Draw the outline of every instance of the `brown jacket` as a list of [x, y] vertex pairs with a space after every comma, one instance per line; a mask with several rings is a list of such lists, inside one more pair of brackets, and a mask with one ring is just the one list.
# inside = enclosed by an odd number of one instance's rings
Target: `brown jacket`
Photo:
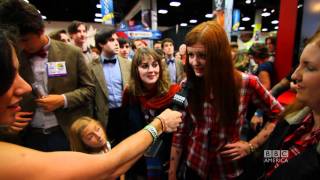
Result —
[[[66, 63], [67, 75], [59, 77], [48, 77], [48, 94], [62, 94], [66, 95], [68, 107], [66, 108], [61, 107], [54, 111], [57, 118], [59, 124], [62, 128], [66, 134], [74, 120], [84, 115], [89, 116], [91, 115], [89, 107], [89, 102], [93, 100], [94, 94], [94, 85], [83, 55], [81, 51], [77, 48], [51, 39], [50, 44], [48, 56], [48, 62], [52, 62], [65, 61]], [[22, 77], [30, 84], [34, 83], [34, 78], [31, 66], [32, 65], [29, 59], [27, 59], [25, 55], [22, 54], [22, 57], [20, 61], [20, 72]], [[24, 98], [22, 104], [22, 111], [35, 111], [36, 107], [35, 101], [36, 97], [35, 93], [31, 93]]]

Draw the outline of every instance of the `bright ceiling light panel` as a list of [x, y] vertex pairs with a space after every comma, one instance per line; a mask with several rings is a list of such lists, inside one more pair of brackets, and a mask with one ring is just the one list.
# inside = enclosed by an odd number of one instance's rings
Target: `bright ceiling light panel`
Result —
[[187, 23], [181, 23], [180, 26], [185, 27], [187, 26]]
[[167, 14], [168, 12], [168, 10], [163, 9], [159, 9], [158, 12], [160, 14]]
[[211, 13], [209, 13], [204, 16], [207, 18], [212, 18], [213, 16], [213, 14]]
[[248, 17], [244, 17], [243, 16], [242, 21], [249, 21], [251, 19]]
[[197, 20], [193, 19], [192, 19], [188, 22], [193, 23], [197, 23]]
[[172, 3], [171, 1], [169, 5], [174, 7], [178, 7], [182, 4], [180, 2], [176, 1], [172, 1]]

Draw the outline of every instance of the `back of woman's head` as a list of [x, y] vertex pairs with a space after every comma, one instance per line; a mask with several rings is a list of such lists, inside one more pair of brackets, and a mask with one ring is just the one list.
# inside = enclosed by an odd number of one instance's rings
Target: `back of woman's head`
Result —
[[4, 27], [0, 27], [0, 77], [0, 85], [1, 83], [0, 90], [0, 96], [4, 94], [9, 89], [12, 84], [15, 77], [16, 71], [16, 70], [13, 65], [13, 49], [15, 49], [17, 53], [17, 51], [16, 44], [14, 36], [4, 29]]
[[[213, 96], [215, 99], [213, 103], [220, 115], [220, 119], [223, 119], [223, 121], [233, 121], [237, 116], [238, 107], [239, 101], [239, 95], [238, 91], [239, 87], [236, 82], [236, 77], [240, 76], [235, 71], [232, 60], [231, 53], [230, 44], [225, 31], [222, 26], [215, 21], [208, 21], [202, 23], [198, 25], [189, 32], [186, 36], [185, 42], [188, 48], [189, 47], [198, 43], [202, 44], [205, 49], [205, 58], [206, 62], [205, 67], [203, 78], [202, 77], [204, 88], [205, 93], [201, 93], [200, 96], [206, 97], [206, 99]], [[196, 76], [191, 66], [187, 61], [187, 78], [194, 83], [200, 82]]]
[[152, 57], [156, 62], [158, 62], [160, 68], [159, 73], [159, 78], [157, 82], [156, 83], [158, 95], [162, 94], [168, 91], [170, 84], [170, 82], [168, 76], [168, 72], [165, 63], [162, 59], [163, 59], [154, 49], [148, 48], [139, 48], [135, 53], [135, 54], [132, 61], [131, 72], [131, 78], [129, 84], [129, 89], [131, 93], [135, 96], [138, 96], [143, 95], [146, 93], [146, 89], [144, 88], [143, 83], [139, 75], [139, 73], [138, 68], [141, 64], [144, 58], [148, 57]]
[[81, 117], [72, 123], [69, 134], [70, 147], [72, 151], [76, 151], [80, 152], [89, 153], [90, 148], [85, 145], [82, 140], [82, 133], [84, 129], [88, 126], [88, 124], [92, 123], [92, 122], [97, 124], [102, 127], [102, 125], [97, 121], [89, 117], [84, 116], [82, 117]]

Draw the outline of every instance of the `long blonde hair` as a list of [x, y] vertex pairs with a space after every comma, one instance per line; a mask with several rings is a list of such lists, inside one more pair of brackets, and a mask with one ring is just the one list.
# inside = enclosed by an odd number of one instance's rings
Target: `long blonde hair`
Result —
[[[82, 131], [86, 128], [88, 124], [92, 123], [92, 122], [104, 129], [102, 125], [99, 121], [96, 120], [86, 116], [83, 116], [74, 121], [70, 129], [69, 137], [70, 145], [71, 150], [74, 151], [86, 153], [92, 153], [92, 149], [82, 142]], [[105, 134], [106, 136], [106, 132], [104, 130]], [[106, 138], [107, 140], [107, 135]]]

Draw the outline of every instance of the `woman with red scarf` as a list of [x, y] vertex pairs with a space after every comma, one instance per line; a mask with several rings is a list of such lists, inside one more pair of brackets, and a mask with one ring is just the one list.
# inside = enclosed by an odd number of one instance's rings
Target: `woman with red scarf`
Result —
[[[125, 88], [123, 96], [123, 108], [126, 121], [125, 136], [129, 136], [145, 126], [156, 116], [165, 109], [171, 106], [173, 96], [180, 90], [180, 86], [176, 84], [171, 85], [166, 65], [162, 59], [153, 49], [147, 48], [139, 48], [133, 58], [131, 70], [131, 79], [128, 87]], [[130, 169], [126, 175], [126, 179], [167, 179], [167, 176], [165, 172], [167, 169], [170, 154], [171, 140], [171, 135], [165, 134], [158, 139], [144, 156]]]

